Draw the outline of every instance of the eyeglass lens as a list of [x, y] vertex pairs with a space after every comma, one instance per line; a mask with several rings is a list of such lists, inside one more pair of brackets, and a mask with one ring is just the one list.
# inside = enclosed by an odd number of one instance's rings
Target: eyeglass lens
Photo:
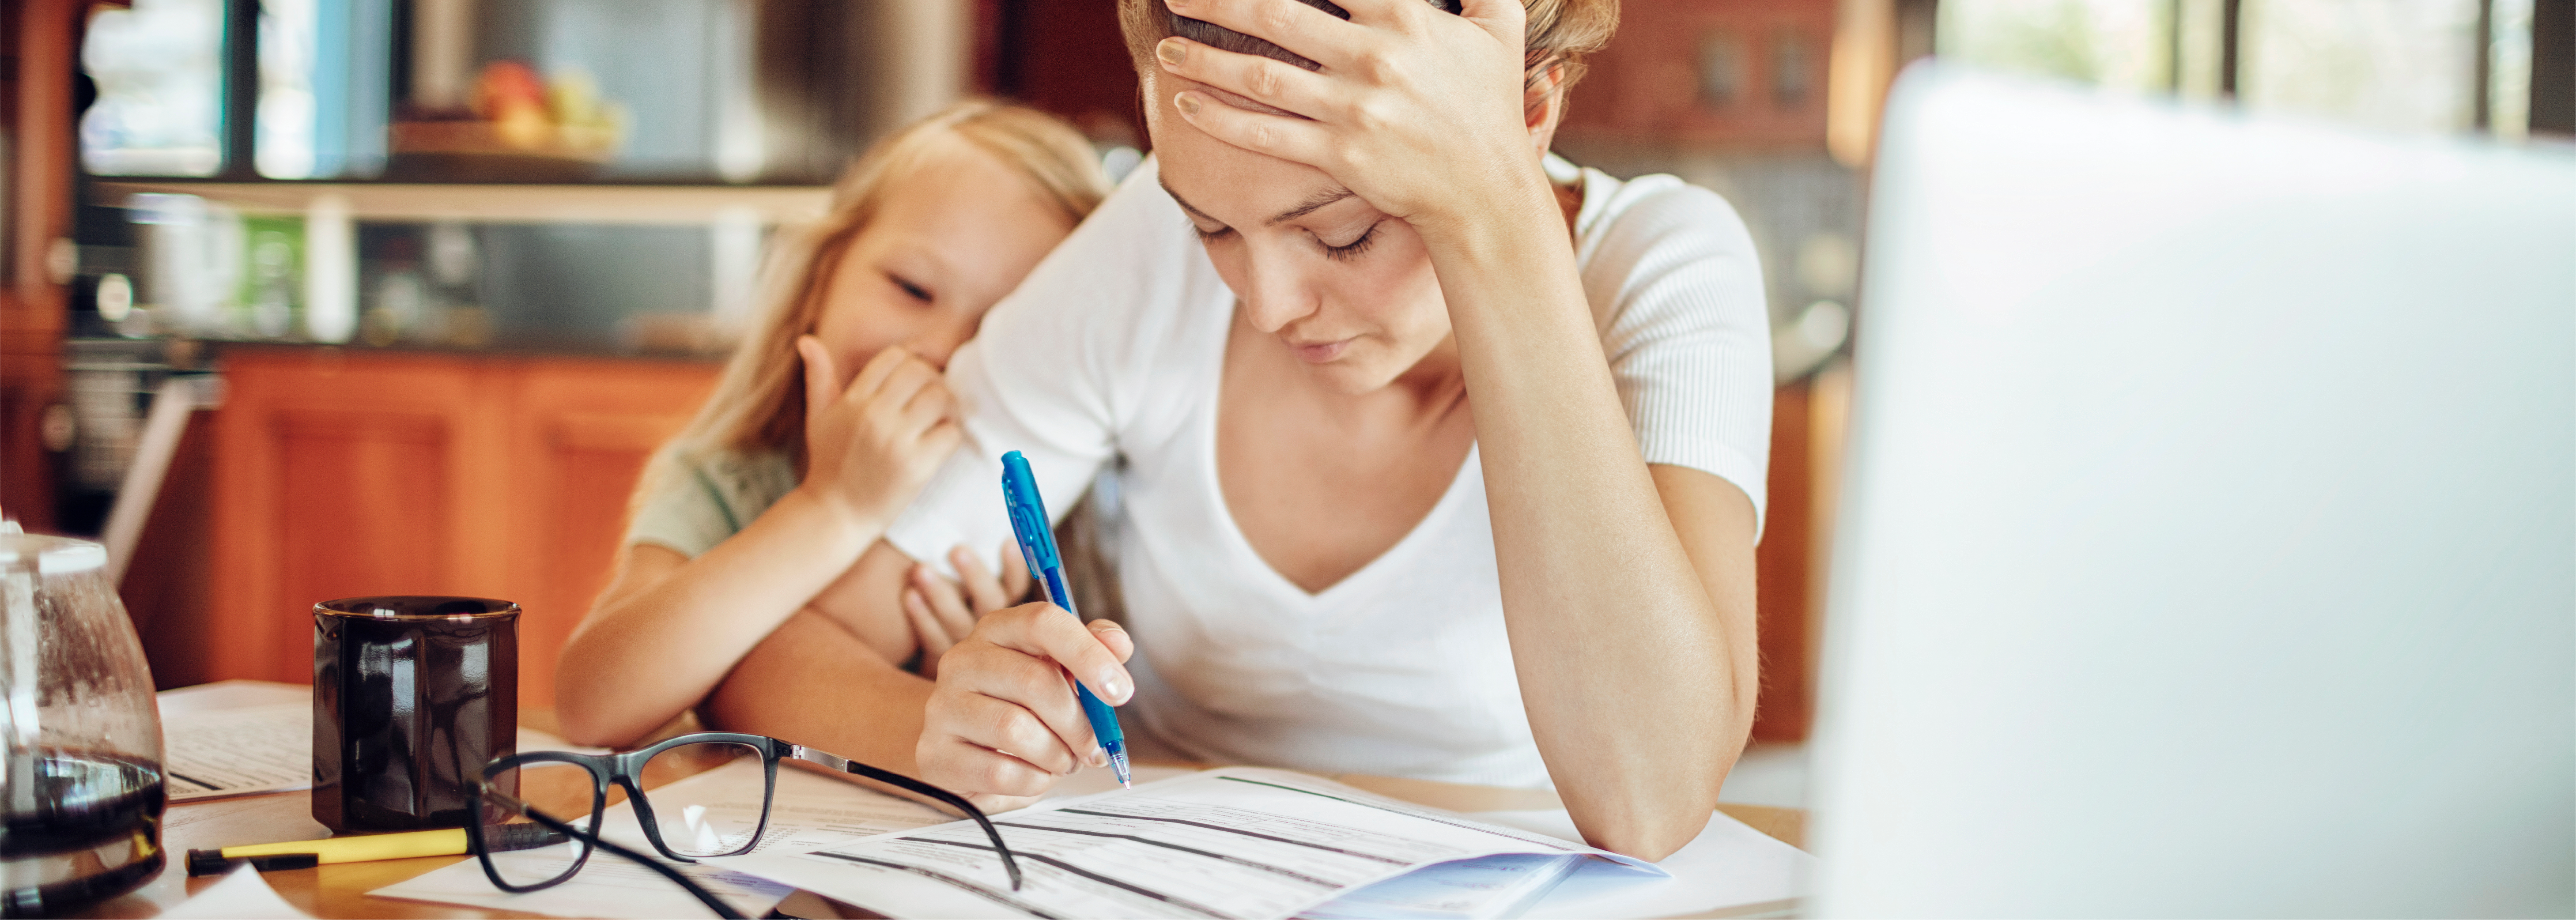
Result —
[[[735, 742], [704, 742], [679, 745], [656, 754], [643, 765], [640, 778], [645, 789], [644, 798], [663, 845], [671, 855], [694, 858], [730, 855], [749, 850], [756, 842], [768, 802], [767, 789], [761, 783], [763, 756], [758, 748]], [[745, 774], [752, 782], [673, 782], [678, 779], [728, 767]]]
[[[520, 887], [543, 885], [574, 873], [589, 853], [590, 844], [553, 831], [522, 814], [486, 799], [482, 804], [482, 819], [476, 828], [492, 869], [504, 883]], [[486, 782], [492, 790], [517, 798], [555, 818], [588, 831], [593, 825], [593, 815], [603, 806], [592, 771], [578, 764], [529, 760], [492, 776]]]

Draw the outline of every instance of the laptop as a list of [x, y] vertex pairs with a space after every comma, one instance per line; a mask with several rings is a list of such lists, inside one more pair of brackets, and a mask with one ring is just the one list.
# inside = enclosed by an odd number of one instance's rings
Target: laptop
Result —
[[1908, 73], [1892, 95], [1872, 187], [1856, 345], [1853, 423], [1831, 563], [1810, 834], [1823, 867], [1809, 912], [1838, 916], [2566, 916], [2576, 913], [2576, 150], [2502, 147], [2469, 138], [2380, 135], [1925, 66]]

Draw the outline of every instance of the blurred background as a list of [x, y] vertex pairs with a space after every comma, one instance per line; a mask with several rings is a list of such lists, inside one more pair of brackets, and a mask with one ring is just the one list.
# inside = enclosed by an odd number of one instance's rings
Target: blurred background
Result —
[[[1114, 175], [1146, 153], [1133, 76], [1108, 2], [1089, 0], [9, 0], [0, 128], [0, 507], [31, 530], [104, 538], [162, 687], [241, 677], [307, 682], [310, 604], [356, 593], [462, 593], [521, 601], [525, 704], [549, 706], [554, 653], [604, 582], [641, 461], [696, 408], [734, 336], [770, 230], [820, 212], [831, 177], [875, 136], [970, 93], [1014, 98], [1066, 117], [1089, 135]], [[1728, 789], [1731, 800], [1799, 804], [1821, 581], [1845, 408], [1868, 165], [1885, 88], [1907, 62], [1930, 55], [2045, 79], [2399, 132], [2564, 144], [2576, 127], [2576, 0], [1624, 0], [1622, 29], [1577, 89], [1557, 150], [1622, 177], [1667, 171], [1726, 195], [1749, 223], [1764, 260], [1778, 372], [1769, 523], [1759, 562], [1766, 685], [1754, 753]]]

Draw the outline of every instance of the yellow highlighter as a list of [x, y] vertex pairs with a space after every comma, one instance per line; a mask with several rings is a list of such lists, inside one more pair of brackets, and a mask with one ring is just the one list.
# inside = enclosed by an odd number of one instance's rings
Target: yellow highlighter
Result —
[[[304, 841], [224, 847], [220, 849], [191, 849], [186, 860], [191, 877], [226, 872], [238, 861], [247, 861], [260, 872], [309, 868], [316, 865], [464, 854], [469, 851], [466, 828], [349, 836]], [[488, 844], [495, 851], [529, 849], [563, 842], [567, 836], [537, 824], [509, 824], [490, 829], [495, 836]]]

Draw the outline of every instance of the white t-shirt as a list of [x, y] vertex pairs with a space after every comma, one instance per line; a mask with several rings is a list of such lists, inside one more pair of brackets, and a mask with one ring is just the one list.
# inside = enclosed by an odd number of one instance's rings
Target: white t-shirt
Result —
[[[1391, 550], [1320, 594], [1309, 594], [1269, 567], [1234, 524], [1216, 476], [1215, 425], [1223, 358], [1235, 301], [1148, 161], [984, 319], [979, 336], [955, 353], [946, 375], [966, 408], [970, 445], [951, 459], [888, 534], [913, 559], [940, 560], [951, 546], [997, 547], [1011, 535], [999, 492], [1000, 454], [1017, 449], [1028, 457], [1052, 514], [1064, 513], [1103, 465], [1123, 456], [1117, 554], [1138, 693], [1120, 713], [1125, 727], [1192, 759], [1514, 786], [1548, 785], [1520, 697], [1505, 628], [1481, 466], [1473, 450], [1435, 509]], [[1618, 390], [1648, 463], [1693, 467], [1726, 479], [1763, 506], [1772, 387], [1767, 316], [1756, 252], [1741, 220], [1721, 197], [1662, 174], [1624, 182], [1586, 168], [1574, 240], [1581, 277]], [[1574, 167], [1551, 157], [1551, 173], [1573, 182]]]

